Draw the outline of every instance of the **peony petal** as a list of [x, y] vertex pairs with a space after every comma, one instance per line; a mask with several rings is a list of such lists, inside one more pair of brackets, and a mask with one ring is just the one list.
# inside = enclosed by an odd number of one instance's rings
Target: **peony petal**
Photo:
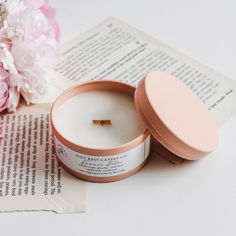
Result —
[[8, 107], [9, 91], [10, 88], [7, 80], [1, 80], [0, 83], [0, 112], [1, 112], [7, 108]]
[[17, 88], [18, 87], [11, 87], [9, 93], [8, 105], [7, 107], [9, 112], [15, 112], [17, 107], [19, 103], [20, 97], [20, 93]]
[[9, 73], [2, 67], [0, 65], [0, 81], [4, 80], [9, 77]]
[[38, 8], [39, 8], [44, 4], [45, 0], [24, 0], [24, 4], [27, 6]]

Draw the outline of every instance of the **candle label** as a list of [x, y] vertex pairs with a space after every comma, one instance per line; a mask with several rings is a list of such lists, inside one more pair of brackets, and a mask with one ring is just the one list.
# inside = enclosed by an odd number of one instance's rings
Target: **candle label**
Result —
[[124, 174], [132, 170], [137, 167], [142, 163], [143, 163], [148, 156], [150, 152], [150, 134], [142, 143], [130, 150], [126, 152], [118, 154], [107, 156], [93, 156], [79, 153], [67, 147], [63, 144], [55, 137], [54, 138], [57, 156], [66, 166], [75, 171], [82, 174], [92, 176], [103, 177], [107, 177], [119, 175]]

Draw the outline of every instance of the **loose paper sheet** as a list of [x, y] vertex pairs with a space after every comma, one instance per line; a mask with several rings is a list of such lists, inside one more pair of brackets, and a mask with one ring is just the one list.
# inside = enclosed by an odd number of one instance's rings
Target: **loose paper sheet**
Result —
[[114, 18], [109, 18], [91, 30], [69, 42], [63, 45], [61, 49], [61, 54], [60, 61], [57, 67], [58, 76], [57, 85], [63, 89], [75, 83], [91, 80], [98, 80], [102, 79], [117, 80], [129, 83], [135, 85], [151, 71], [156, 70], [166, 71], [181, 80], [193, 90], [209, 108], [220, 126], [236, 112], [236, 81], [231, 80], [170, 47], [138, 30]]
[[51, 131], [49, 127], [49, 104], [39, 104], [34, 106], [21, 106], [16, 114], [4, 114], [0, 116], [0, 132], [1, 136], [0, 145], [0, 151], [1, 155], [0, 162], [0, 211], [44, 210], [53, 211], [60, 213], [71, 212], [85, 212], [85, 183], [69, 174], [60, 166], [55, 157], [52, 139]]

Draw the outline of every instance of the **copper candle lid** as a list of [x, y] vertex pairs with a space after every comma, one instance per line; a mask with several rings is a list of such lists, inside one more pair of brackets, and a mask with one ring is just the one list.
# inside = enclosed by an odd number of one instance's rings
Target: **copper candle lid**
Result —
[[162, 72], [155, 71], [147, 75], [147, 77], [140, 82], [135, 92], [135, 105], [140, 115], [155, 139], [173, 153], [185, 159], [192, 160], [197, 160], [216, 149], [218, 141], [218, 129], [215, 121], [205, 105], [194, 92], [183, 83], [174, 77]]

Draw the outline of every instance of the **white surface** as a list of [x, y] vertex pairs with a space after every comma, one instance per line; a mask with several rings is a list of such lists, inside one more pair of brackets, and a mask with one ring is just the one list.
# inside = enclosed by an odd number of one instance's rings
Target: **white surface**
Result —
[[[88, 213], [83, 214], [72, 214], [60, 215], [44, 212], [36, 213], [35, 212], [0, 214], [0, 235], [58, 235], [82, 236], [91, 235], [155, 235], [188, 236], [211, 235], [218, 236], [225, 235], [230, 236], [236, 235], [236, 151], [235, 147], [236, 137], [236, 116], [224, 125], [220, 133], [221, 138], [219, 148], [212, 158], [210, 156], [203, 160], [196, 162], [187, 162], [179, 166], [174, 166], [161, 159], [152, 158], [144, 169], [134, 176], [122, 181], [108, 184], [96, 184], [88, 183], [87, 188]], [[112, 15], [124, 20], [208, 65], [236, 80], [236, 34], [235, 28], [236, 16], [235, 12], [236, 4], [234, 0], [217, 1], [205, 0], [183, 0], [179, 1], [169, 0], [162, 1], [158, 0], [121, 0], [117, 1], [107, 0], [73, 0], [62, 1], [55, 0], [51, 1], [56, 6], [63, 34], [63, 41], [67, 40], [88, 29], [107, 17]]]

